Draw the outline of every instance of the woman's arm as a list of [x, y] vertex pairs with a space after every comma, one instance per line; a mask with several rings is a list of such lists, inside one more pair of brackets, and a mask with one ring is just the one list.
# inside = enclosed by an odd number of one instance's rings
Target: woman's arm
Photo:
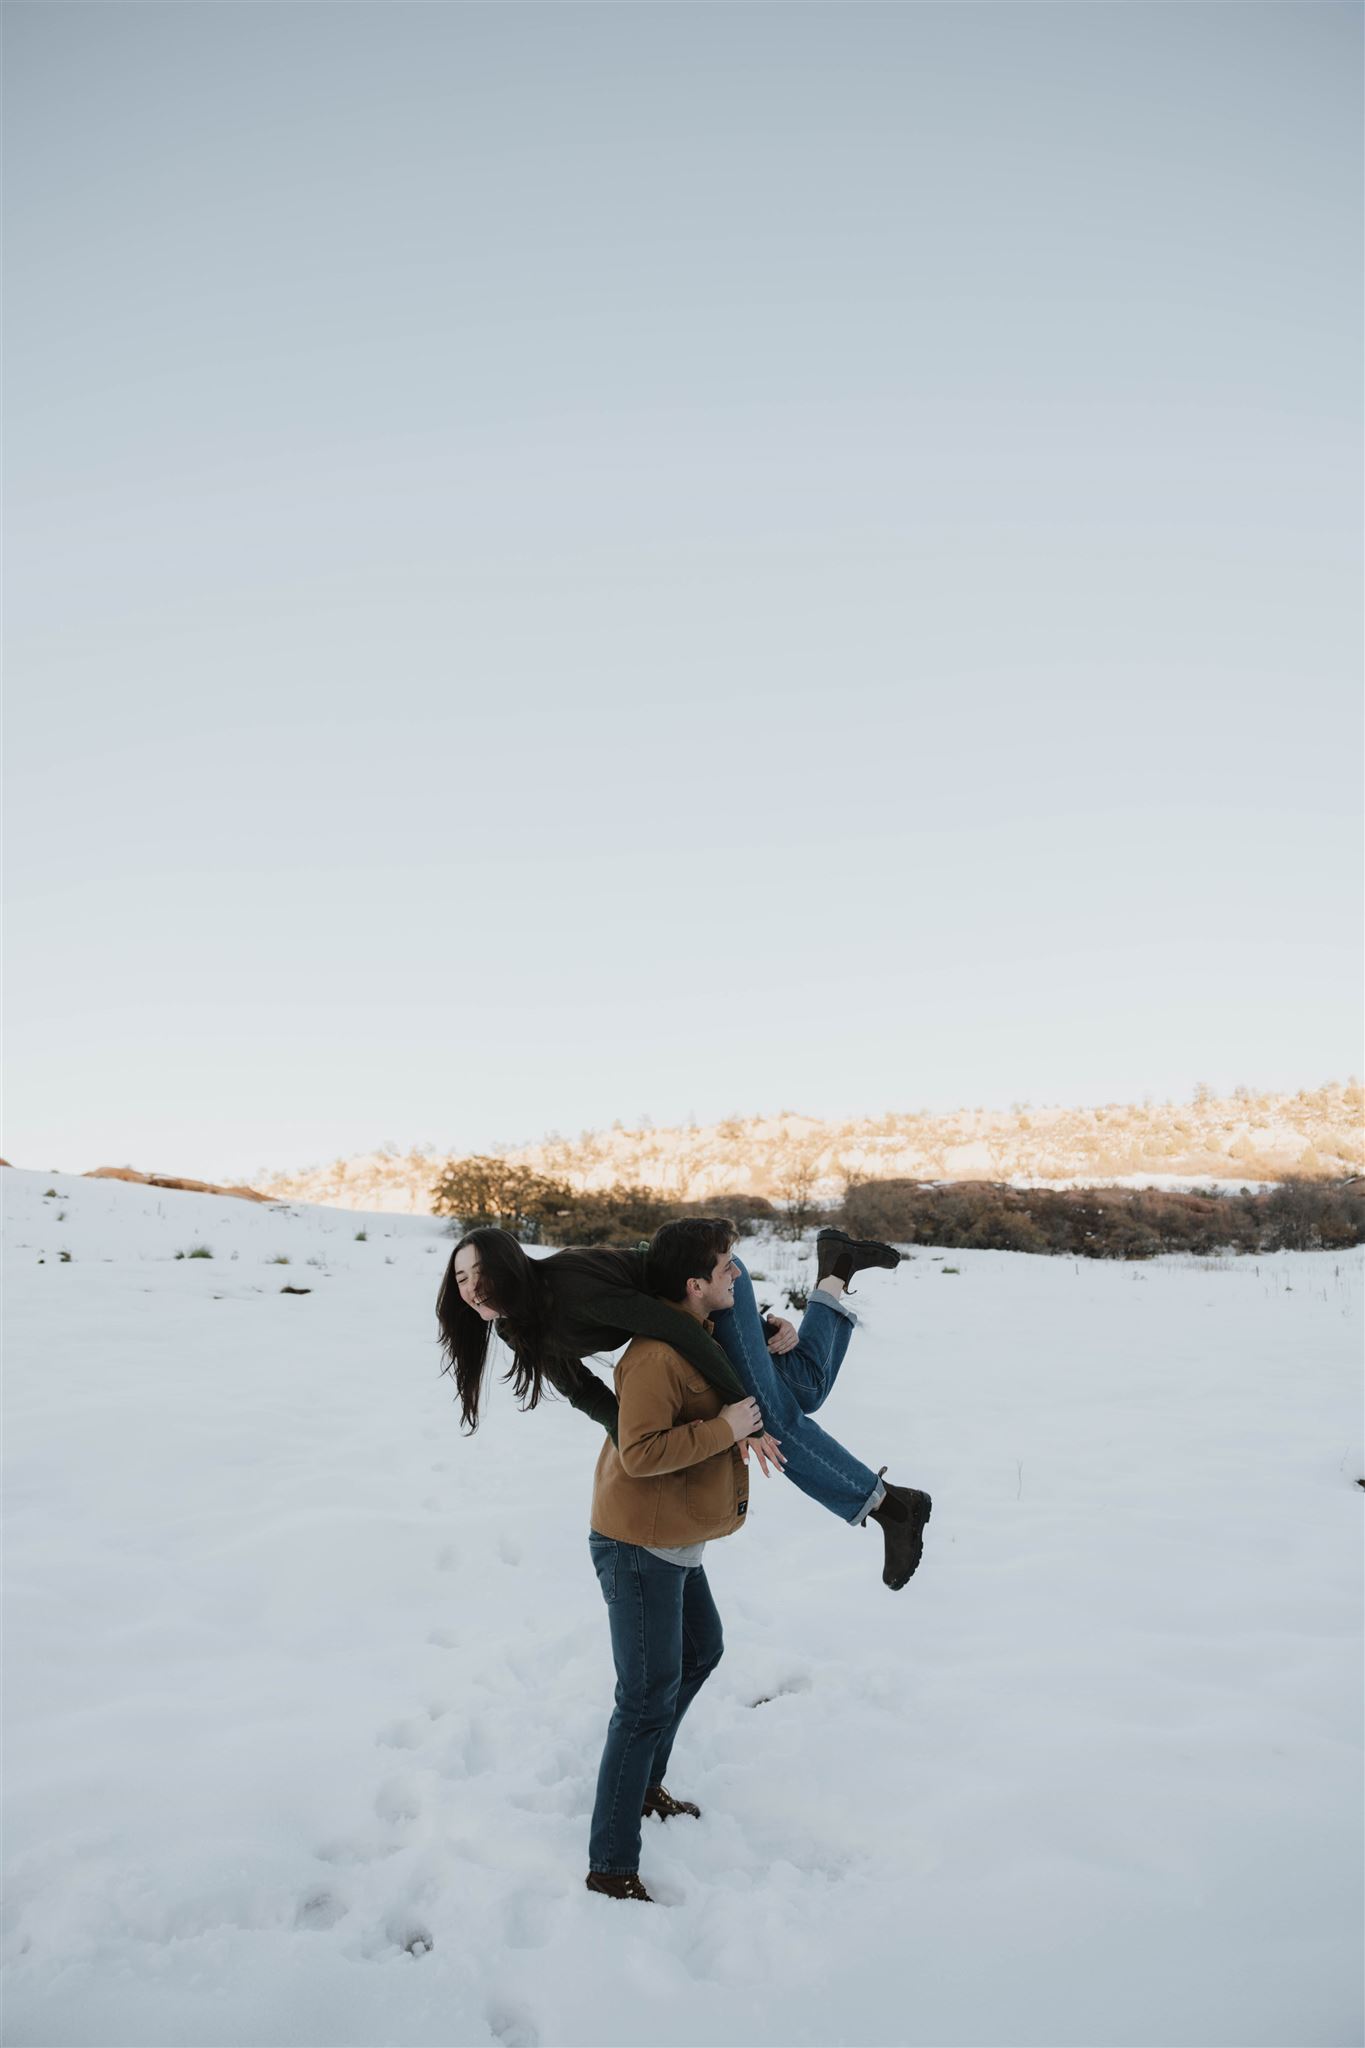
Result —
[[545, 1367], [545, 1375], [556, 1389], [568, 1399], [573, 1407], [601, 1425], [616, 1442], [618, 1425], [618, 1403], [614, 1392], [578, 1359], [565, 1358], [552, 1361]]

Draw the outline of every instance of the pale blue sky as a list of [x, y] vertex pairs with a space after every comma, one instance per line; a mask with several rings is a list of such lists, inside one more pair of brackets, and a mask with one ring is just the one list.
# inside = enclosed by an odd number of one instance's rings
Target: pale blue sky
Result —
[[657, 1122], [793, 1106], [817, 1114], [1316, 1084], [1360, 1066], [1362, 12], [1356, 5], [9, 5], [5, 7], [9, 1159], [43, 1167], [123, 1162], [213, 1176], [421, 1140], [462, 1150], [649, 1114]]

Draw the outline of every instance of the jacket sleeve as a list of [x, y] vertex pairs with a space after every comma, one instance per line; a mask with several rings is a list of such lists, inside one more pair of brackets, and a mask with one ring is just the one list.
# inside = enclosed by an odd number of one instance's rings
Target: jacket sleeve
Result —
[[696, 1319], [641, 1290], [626, 1287], [602, 1289], [596, 1299], [605, 1319], [636, 1336], [656, 1337], [678, 1352], [729, 1401], [746, 1398], [747, 1390], [719, 1344]]
[[554, 1387], [569, 1400], [571, 1406], [602, 1426], [615, 1442], [618, 1428], [618, 1404], [616, 1394], [578, 1359], [564, 1358], [553, 1361], [545, 1367], [546, 1376]]
[[729, 1450], [736, 1439], [722, 1416], [686, 1424], [675, 1421], [681, 1405], [680, 1371], [671, 1345], [661, 1343], [640, 1345], [617, 1365], [617, 1381], [620, 1404], [618, 1446], [622, 1467], [631, 1478], [646, 1478], [687, 1469]]

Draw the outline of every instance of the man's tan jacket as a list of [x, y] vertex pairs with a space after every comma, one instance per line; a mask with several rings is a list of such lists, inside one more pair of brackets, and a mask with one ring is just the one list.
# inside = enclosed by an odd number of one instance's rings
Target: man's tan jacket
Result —
[[614, 1368], [619, 1411], [617, 1443], [606, 1439], [595, 1472], [591, 1526], [600, 1535], [639, 1546], [673, 1548], [727, 1535], [742, 1527], [748, 1504], [748, 1474], [728, 1424], [720, 1415], [724, 1399], [677, 1350], [660, 1338], [636, 1337]]

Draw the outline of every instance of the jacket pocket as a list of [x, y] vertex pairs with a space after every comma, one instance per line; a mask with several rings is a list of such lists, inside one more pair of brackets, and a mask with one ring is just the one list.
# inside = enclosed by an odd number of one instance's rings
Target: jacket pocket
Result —
[[683, 1510], [688, 1522], [701, 1530], [718, 1533], [728, 1528], [736, 1520], [738, 1512], [738, 1494], [735, 1473], [736, 1460], [732, 1451], [719, 1454], [685, 1470], [683, 1477]]
[[703, 1380], [695, 1376], [687, 1379], [682, 1386], [677, 1422], [684, 1424], [711, 1419], [719, 1413], [722, 1404], [716, 1390]]

